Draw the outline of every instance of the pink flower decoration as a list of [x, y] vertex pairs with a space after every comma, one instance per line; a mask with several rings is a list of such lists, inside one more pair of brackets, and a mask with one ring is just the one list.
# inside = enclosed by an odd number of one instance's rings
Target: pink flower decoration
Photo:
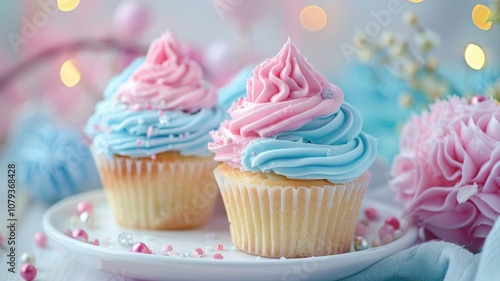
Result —
[[500, 213], [500, 105], [492, 99], [470, 105], [464, 98], [452, 97], [447, 100], [437, 101], [430, 106], [430, 110], [419, 116], [415, 116], [405, 125], [401, 139], [400, 153], [395, 157], [391, 173], [392, 179], [390, 183], [396, 189], [398, 196], [406, 202], [405, 213], [413, 217], [418, 225], [424, 228], [430, 239], [438, 238], [457, 243], [473, 251], [479, 251], [486, 237]]

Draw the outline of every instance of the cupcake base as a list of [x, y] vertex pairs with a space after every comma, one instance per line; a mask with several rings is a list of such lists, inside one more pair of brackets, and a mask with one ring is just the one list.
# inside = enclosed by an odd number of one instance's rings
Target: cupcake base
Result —
[[176, 152], [167, 152], [158, 154], [155, 160], [148, 158], [131, 158], [123, 156], [110, 157], [93, 151], [94, 157], [108, 201], [110, 205], [115, 219], [118, 224], [125, 227], [158, 230], [167, 230], [193, 228], [202, 225], [211, 217], [218, 194], [218, 189], [213, 176], [213, 170], [216, 164], [211, 157], [200, 158], [182, 156]]
[[364, 194], [372, 175], [368, 171], [354, 181], [344, 184], [333, 184], [324, 180], [294, 180], [272, 173], [262, 173], [242, 172], [225, 164], [220, 164], [214, 171], [215, 176], [221, 192], [228, 217], [233, 244], [240, 250], [257, 256], [280, 258], [280, 257], [295, 258], [339, 254], [349, 251], [353, 236], [356, 222]]

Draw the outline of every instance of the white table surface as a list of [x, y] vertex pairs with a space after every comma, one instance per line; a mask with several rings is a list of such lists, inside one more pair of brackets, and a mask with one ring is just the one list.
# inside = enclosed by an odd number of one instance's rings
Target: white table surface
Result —
[[[38, 202], [28, 199], [26, 194], [22, 194], [21, 198], [17, 204], [18, 222], [18, 226], [16, 238], [17, 250], [17, 273], [13, 274], [7, 271], [6, 257], [7, 253], [5, 240], [1, 249], [0, 264], [0, 281], [22, 281], [19, 272], [21, 264], [20, 259], [22, 253], [27, 252], [33, 253], [36, 258], [35, 265], [37, 269], [37, 276], [35, 281], [86, 281], [90, 280], [101, 281], [131, 281], [132, 279], [117, 276], [104, 272], [86, 267], [75, 260], [68, 258], [55, 242], [49, 240], [45, 249], [39, 249], [34, 242], [34, 234], [39, 231], [42, 231], [42, 218], [45, 211], [48, 207]], [[387, 187], [386, 182], [388, 171], [387, 166], [378, 163], [371, 168], [373, 177], [366, 195], [372, 198], [387, 202], [391, 202], [394, 196], [392, 191]], [[5, 193], [4, 191], [0, 197], [2, 209], [6, 209], [3, 202], [6, 202]], [[3, 224], [0, 229], [0, 233], [5, 237], [7, 230]], [[222, 206], [218, 206], [215, 212], [223, 212]], [[3, 217], [4, 213], [0, 213]]]

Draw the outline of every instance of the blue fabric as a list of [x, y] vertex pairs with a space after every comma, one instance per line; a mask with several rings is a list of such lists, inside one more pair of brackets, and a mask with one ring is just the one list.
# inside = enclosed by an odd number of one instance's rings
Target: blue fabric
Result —
[[486, 280], [500, 280], [500, 219], [497, 219], [495, 225], [485, 241], [482, 253], [475, 255], [469, 251], [455, 244], [441, 241], [437, 242], [425, 242], [403, 251], [399, 252], [376, 263], [363, 271], [345, 279], [346, 281], [367, 280], [454, 280], [475, 280], [479, 281]]

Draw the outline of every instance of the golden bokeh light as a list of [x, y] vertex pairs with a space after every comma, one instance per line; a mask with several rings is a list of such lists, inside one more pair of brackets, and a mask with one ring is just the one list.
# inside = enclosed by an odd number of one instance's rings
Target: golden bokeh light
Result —
[[474, 24], [480, 29], [484, 30], [488, 30], [492, 27], [492, 22], [487, 20], [491, 14], [491, 10], [486, 6], [481, 4], [477, 4], [473, 9], [472, 14], [472, 19]]
[[65, 86], [69, 87], [73, 87], [74, 86], [80, 81], [81, 77], [81, 75], [78, 62], [74, 59], [70, 59], [63, 63], [60, 69], [60, 76], [61, 80]]
[[465, 47], [464, 57], [467, 64], [467, 65], [473, 69], [478, 70], [482, 69], [485, 65], [486, 61], [486, 57], [484, 52], [481, 47], [475, 44], [468, 44], [466, 48]]
[[57, 0], [57, 5], [60, 11], [68, 12], [73, 10], [79, 5], [80, 1], [81, 0]]
[[308, 30], [311, 31], [319, 31], [319, 30], [323, 29], [326, 24], [327, 20], [327, 16], [325, 12], [321, 7], [315, 6], [308, 6], [304, 8], [303, 8], [300, 14], [300, 21], [303, 27]]
[[422, 0], [407, 0], [410, 2], [415, 3], [419, 3], [424, 1]]

